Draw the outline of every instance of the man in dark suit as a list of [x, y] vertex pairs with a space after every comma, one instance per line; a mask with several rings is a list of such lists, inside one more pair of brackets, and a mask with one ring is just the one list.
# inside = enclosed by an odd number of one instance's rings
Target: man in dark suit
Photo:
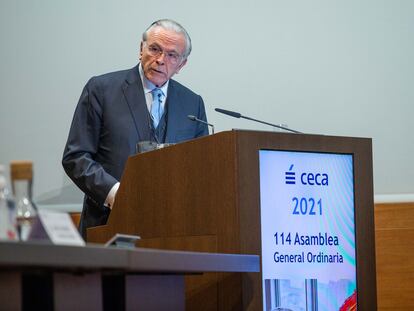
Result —
[[136, 144], [141, 141], [151, 141], [159, 143], [177, 143], [208, 134], [208, 129], [204, 124], [188, 120], [187, 115], [193, 115], [206, 122], [204, 103], [201, 97], [179, 83], [171, 79], [186, 63], [191, 50], [191, 41], [184, 27], [171, 20], [160, 20], [155, 22], [144, 32], [140, 48], [140, 63], [134, 68], [91, 78], [84, 88], [75, 112], [63, 156], [62, 164], [67, 174], [85, 194], [84, 203], [80, 225], [81, 234], [86, 238], [86, 228], [105, 224], [111, 210], [127, 158], [136, 152]]

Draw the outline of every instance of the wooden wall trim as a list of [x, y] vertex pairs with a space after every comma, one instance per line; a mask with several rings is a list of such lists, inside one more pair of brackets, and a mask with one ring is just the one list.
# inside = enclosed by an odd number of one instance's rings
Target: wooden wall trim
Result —
[[389, 310], [414, 310], [414, 202], [409, 203], [387, 203], [375, 204], [375, 220], [377, 284], [378, 310], [388, 311]]

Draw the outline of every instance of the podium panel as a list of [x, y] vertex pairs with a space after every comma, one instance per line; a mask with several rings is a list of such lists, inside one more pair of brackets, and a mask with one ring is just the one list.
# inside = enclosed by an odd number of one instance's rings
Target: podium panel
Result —
[[[358, 303], [358, 310], [372, 310], [376, 305], [374, 227], [373, 212], [372, 149], [371, 139], [359, 138], [234, 130], [216, 134], [154, 151], [133, 156], [128, 159], [116, 200], [107, 225], [88, 229], [88, 242], [104, 243], [116, 233], [135, 234], [141, 236], [140, 246], [155, 248], [223, 253], [261, 254], [259, 150], [276, 150], [344, 154], [353, 155], [353, 165], [356, 262], [356, 272]], [[206, 275], [202, 281], [194, 281], [191, 276], [186, 277], [186, 301], [188, 310], [219, 310], [263, 310], [261, 275], [248, 273], [243, 275], [217, 273], [212, 275]]]

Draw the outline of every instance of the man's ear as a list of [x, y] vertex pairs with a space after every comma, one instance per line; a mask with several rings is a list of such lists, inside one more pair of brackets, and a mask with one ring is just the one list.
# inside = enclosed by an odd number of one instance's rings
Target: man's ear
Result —
[[182, 62], [178, 67], [175, 72], [177, 75], [179, 73], [182, 67], [185, 67], [183, 66], [187, 63], [187, 59], [183, 60]]
[[143, 50], [143, 41], [141, 41], [140, 46], [140, 50], [139, 59], [140, 61], [142, 56]]

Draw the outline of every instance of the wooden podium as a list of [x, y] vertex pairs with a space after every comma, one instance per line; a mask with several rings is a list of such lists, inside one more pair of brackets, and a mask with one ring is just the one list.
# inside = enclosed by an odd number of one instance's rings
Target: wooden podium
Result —
[[[358, 310], [372, 310], [376, 303], [372, 165], [371, 139], [312, 135], [233, 130], [197, 139], [158, 150], [133, 156], [128, 159], [116, 200], [107, 225], [88, 229], [88, 242], [104, 243], [117, 233], [133, 234], [141, 236], [138, 246], [153, 248], [220, 253], [232, 253], [261, 255], [260, 226], [259, 149], [340, 153], [353, 154], [354, 163], [357, 272]], [[262, 287], [260, 274], [249, 273], [243, 274], [205, 274], [202, 281], [195, 282], [191, 277], [186, 277], [186, 310], [262, 310]]]

